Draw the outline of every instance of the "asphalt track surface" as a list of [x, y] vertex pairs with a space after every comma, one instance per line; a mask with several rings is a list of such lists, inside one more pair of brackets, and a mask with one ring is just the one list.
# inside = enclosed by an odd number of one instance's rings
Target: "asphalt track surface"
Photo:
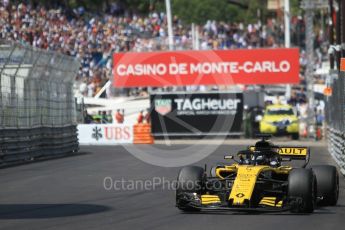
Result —
[[[151, 181], [158, 177], [172, 180], [176, 178], [179, 168], [164, 168], [147, 164], [137, 159], [120, 146], [96, 147], [82, 147], [79, 155], [7, 168], [0, 170], [0, 229], [127, 229], [240, 229], [302, 229], [306, 230], [313, 229], [344, 229], [345, 219], [345, 204], [344, 177], [341, 177], [340, 197], [337, 206], [321, 208], [309, 215], [293, 215], [288, 212], [276, 214], [216, 213], [186, 214], [181, 212], [174, 207], [174, 192], [161, 184], [150, 190], [140, 189], [140, 184], [136, 190], [128, 191], [132, 188], [118, 190], [114, 189], [108, 190], [104, 188], [104, 178], [109, 177], [113, 180], [123, 180], [129, 181], [147, 180]], [[242, 148], [237, 145], [222, 145], [212, 155], [196, 164], [201, 166], [205, 164], [214, 164], [222, 160], [222, 154]], [[311, 164], [319, 164], [324, 163], [335, 164], [324, 146], [312, 147], [312, 157]], [[168, 147], [173, 151], [181, 145]]]

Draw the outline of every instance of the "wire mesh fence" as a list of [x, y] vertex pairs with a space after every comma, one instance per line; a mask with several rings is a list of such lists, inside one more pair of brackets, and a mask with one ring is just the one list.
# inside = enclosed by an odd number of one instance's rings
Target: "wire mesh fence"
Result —
[[[65, 127], [73, 133], [70, 134], [76, 136], [75, 129], [68, 128], [76, 125], [75, 104], [72, 88], [74, 80], [80, 65], [78, 61], [71, 57], [54, 52], [39, 50], [16, 43], [8, 42], [0, 40], [0, 109], [1, 142], [0, 164], [9, 154], [14, 154], [19, 151], [21, 157], [27, 157], [23, 151], [24, 146], [28, 152], [34, 145], [36, 149], [43, 145], [42, 141], [43, 137], [55, 132], [55, 129], [61, 129]], [[8, 143], [16, 139], [16, 135], [5, 135], [10, 132], [16, 131], [17, 137], [25, 141], [26, 144], [21, 147], [9, 146]], [[59, 139], [58, 135], [51, 138]], [[63, 141], [61, 138], [61, 145]], [[11, 152], [10, 149], [15, 150]]]
[[328, 128], [328, 145], [329, 151], [340, 167], [341, 172], [345, 175], [345, 79], [344, 81], [345, 74], [341, 72], [336, 79], [333, 79], [332, 85], [333, 91], [332, 96], [327, 98], [326, 117]]
[[3, 128], [23, 128], [46, 127], [56, 127], [76, 124], [75, 118], [74, 99], [72, 93], [72, 84], [79, 68], [78, 62], [73, 58], [60, 54], [54, 52], [40, 51], [14, 43], [6, 43], [2, 41], [0, 47], [0, 68], [1, 80], [0, 85], [1, 93], [0, 104], [1, 106], [0, 123]]
[[332, 86], [333, 91], [331, 96], [327, 98], [327, 104], [326, 115], [328, 123], [328, 127], [344, 131], [345, 129], [345, 96], [345, 84], [344, 77], [345, 77], [344, 73], [340, 73], [338, 77], [335, 79], [333, 79]]

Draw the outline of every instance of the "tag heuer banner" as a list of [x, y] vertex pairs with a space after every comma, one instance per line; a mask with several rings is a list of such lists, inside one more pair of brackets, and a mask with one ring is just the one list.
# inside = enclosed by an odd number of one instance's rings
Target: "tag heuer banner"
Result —
[[152, 134], [155, 136], [169, 135], [167, 136], [181, 136], [185, 135], [189, 136], [220, 135], [239, 135], [241, 131], [243, 108], [243, 97], [242, 93], [195, 93], [167, 94], [163, 93], [161, 94], [153, 94], [150, 96], [151, 108]]

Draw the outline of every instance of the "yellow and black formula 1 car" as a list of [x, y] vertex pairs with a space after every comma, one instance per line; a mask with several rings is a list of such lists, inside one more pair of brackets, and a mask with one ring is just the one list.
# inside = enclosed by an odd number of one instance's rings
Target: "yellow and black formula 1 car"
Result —
[[[178, 176], [178, 180], [176, 192], [176, 205], [180, 210], [187, 211], [198, 211], [202, 210], [213, 211], [219, 210], [222, 211], [285, 211], [289, 210], [296, 213], [309, 213], [313, 212], [317, 205], [336, 205], [338, 199], [339, 189], [339, 177], [336, 167], [329, 165], [321, 165], [310, 168], [306, 168], [310, 157], [310, 150], [306, 147], [286, 147], [276, 146], [266, 140], [268, 135], [261, 135], [262, 140], [258, 141], [254, 146], [250, 146], [245, 150], [238, 152], [238, 159], [234, 159], [234, 156], [226, 156], [223, 158], [234, 160], [236, 163], [220, 165], [211, 168], [210, 172], [207, 176], [206, 168], [195, 166], [188, 166], [181, 169]], [[297, 168], [285, 164], [293, 160], [302, 160], [303, 165]]]

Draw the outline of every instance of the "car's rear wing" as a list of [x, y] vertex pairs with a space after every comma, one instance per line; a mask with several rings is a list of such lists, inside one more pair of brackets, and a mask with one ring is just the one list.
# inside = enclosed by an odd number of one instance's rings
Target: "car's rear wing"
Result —
[[304, 167], [308, 164], [310, 157], [310, 150], [308, 147], [296, 146], [273, 146], [268, 148], [262, 147], [256, 148], [258, 147], [253, 146], [249, 146], [249, 150], [252, 151], [259, 150], [261, 151], [265, 151], [265, 149], [270, 150], [277, 149], [277, 151], [279, 154], [283, 159], [292, 160], [305, 160], [305, 163], [303, 167]]

